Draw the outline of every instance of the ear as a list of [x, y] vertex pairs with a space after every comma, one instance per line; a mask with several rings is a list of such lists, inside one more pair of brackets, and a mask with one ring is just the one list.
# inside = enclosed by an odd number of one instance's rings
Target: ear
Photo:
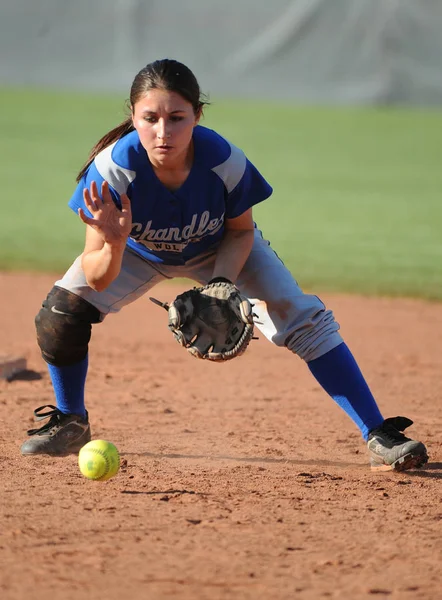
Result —
[[203, 108], [201, 105], [197, 112], [195, 116], [195, 119], [194, 126], [197, 126], [201, 118], [203, 110]]

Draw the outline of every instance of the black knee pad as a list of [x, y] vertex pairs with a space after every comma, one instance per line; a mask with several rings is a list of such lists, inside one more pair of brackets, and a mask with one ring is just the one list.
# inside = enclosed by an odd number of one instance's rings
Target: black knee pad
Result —
[[82, 298], [62, 288], [54, 286], [43, 303], [41, 309], [35, 319], [38, 343], [45, 361], [56, 366], [68, 366], [80, 362], [86, 357], [91, 334], [92, 324], [100, 322], [100, 313], [98, 309]]

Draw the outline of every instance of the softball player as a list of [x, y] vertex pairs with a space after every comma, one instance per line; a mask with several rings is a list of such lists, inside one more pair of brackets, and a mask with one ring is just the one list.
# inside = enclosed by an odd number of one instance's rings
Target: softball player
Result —
[[252, 215], [253, 206], [269, 197], [273, 190], [243, 152], [217, 133], [198, 124], [205, 104], [197, 80], [187, 67], [177, 61], [165, 59], [149, 64], [136, 75], [130, 93], [131, 116], [103, 137], [92, 150], [77, 179], [78, 185], [69, 203], [87, 227], [84, 251], [48, 294], [36, 319], [37, 338], [54, 387], [56, 407], [50, 405], [35, 409], [36, 418], [48, 420], [42, 428], [30, 430], [20, 450], [24, 455], [46, 454], [59, 456], [77, 452], [92, 437], [83, 395], [88, 367], [88, 346], [93, 325], [145, 294], [160, 281], [177, 277], [189, 278], [203, 284], [218, 276], [231, 280], [253, 302], [259, 329], [275, 345], [285, 347], [305, 361], [316, 380], [356, 424], [367, 443], [372, 469], [400, 470], [422, 466], [428, 459], [423, 443], [408, 439], [401, 432], [412, 422], [403, 416], [384, 420], [353, 356], [339, 334], [339, 326], [332, 313], [317, 296], [305, 294], [257, 228]]

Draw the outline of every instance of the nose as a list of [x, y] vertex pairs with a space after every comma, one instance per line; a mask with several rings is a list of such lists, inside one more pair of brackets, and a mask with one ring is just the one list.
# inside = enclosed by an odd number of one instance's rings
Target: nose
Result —
[[157, 138], [161, 140], [162, 140], [166, 139], [170, 137], [170, 134], [167, 123], [166, 123], [165, 119], [159, 119], [158, 123], [157, 132]]

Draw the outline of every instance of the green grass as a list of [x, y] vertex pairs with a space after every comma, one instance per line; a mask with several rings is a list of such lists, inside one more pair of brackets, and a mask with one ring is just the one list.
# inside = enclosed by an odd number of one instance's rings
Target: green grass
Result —
[[[260, 102], [216, 101], [207, 109], [203, 124], [216, 129], [242, 148], [274, 188], [273, 197], [255, 208], [256, 219], [264, 234], [304, 288], [314, 292], [333, 291], [442, 299], [442, 170], [440, 163], [442, 140], [442, 112], [365, 108], [307, 108]], [[77, 94], [3, 89], [0, 94], [3, 109], [0, 116], [3, 195], [3, 213], [0, 228], [0, 269], [63, 271], [83, 247], [83, 225], [66, 206], [75, 185], [74, 179], [90, 148], [101, 135], [124, 118], [124, 97], [100, 97]]]

